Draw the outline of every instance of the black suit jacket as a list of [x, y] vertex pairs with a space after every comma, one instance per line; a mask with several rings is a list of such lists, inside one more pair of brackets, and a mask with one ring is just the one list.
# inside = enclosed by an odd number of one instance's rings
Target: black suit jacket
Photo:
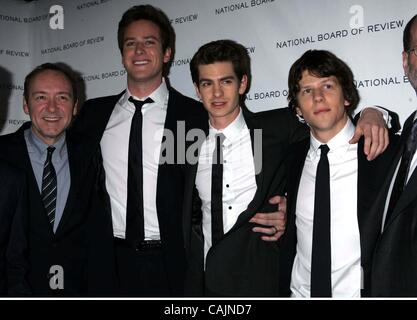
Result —
[[[383, 231], [379, 238], [375, 251], [373, 262], [372, 283], [372, 290], [371, 294], [374, 296], [397, 297], [417, 297], [417, 202], [417, 170], [414, 170], [389, 219], [385, 222]], [[389, 187], [402, 154], [405, 143], [406, 134], [402, 134], [400, 146], [391, 167], [386, 172], [385, 181], [381, 186], [378, 197], [372, 210], [382, 215], [387, 197]], [[412, 122], [416, 113], [412, 113], [405, 123], [403, 133], [405, 133], [411, 129]]]
[[[92, 188], [88, 188], [91, 180], [88, 175], [93, 171], [77, 162], [75, 155], [80, 152], [77, 147], [71, 140], [68, 134], [66, 139], [71, 180], [71, 185], [63, 214], [57, 229], [54, 234], [48, 221], [41, 198], [39, 189], [32, 168], [23, 131], [31, 127], [31, 123], [27, 121], [17, 132], [0, 137], [0, 147], [1, 153], [0, 158], [16, 166], [26, 172], [28, 188], [28, 196], [29, 210], [26, 216], [28, 229], [28, 250], [30, 269], [28, 279], [33, 295], [38, 296], [51, 296], [56, 295], [77, 296], [85, 292], [85, 270], [88, 248], [88, 241], [85, 231], [86, 223], [89, 210], [88, 206], [90, 201]], [[51, 290], [49, 282], [51, 277], [50, 268], [55, 265], [62, 266], [64, 273], [64, 289]]]
[[26, 237], [23, 219], [27, 209], [26, 185], [25, 174], [21, 171], [0, 160], [0, 176], [2, 179], [0, 186], [0, 296], [11, 295], [30, 295], [30, 290], [25, 278], [28, 270], [28, 266], [26, 256]]
[[[292, 141], [297, 141], [308, 133], [307, 127], [298, 122], [294, 115], [288, 108], [257, 113], [251, 113], [247, 108], [242, 108], [243, 115], [251, 135], [252, 149], [254, 149], [254, 129], [262, 129], [262, 162], [256, 159], [257, 152], [250, 156], [255, 156], [255, 166], [261, 163], [262, 167], [254, 170], [259, 173], [255, 176], [257, 187], [256, 193], [245, 211], [240, 214], [235, 224], [222, 238], [216, 246], [211, 247], [207, 254], [205, 272], [204, 271], [203, 243], [201, 229], [201, 209], [195, 183], [198, 163], [189, 167], [187, 171], [185, 210], [185, 217], [193, 213], [193, 217], [188, 219], [195, 222], [191, 229], [190, 260], [191, 261], [187, 286], [190, 295], [198, 295], [203, 293], [202, 287], [205, 286], [205, 294], [217, 296], [278, 296], [278, 256], [279, 248], [277, 243], [266, 242], [260, 239], [260, 235], [251, 231], [254, 225], [248, 221], [258, 212], [268, 212], [275, 211], [275, 206], [268, 205], [268, 199], [275, 195], [284, 193], [285, 177], [284, 160], [287, 155], [287, 148]], [[204, 123], [207, 127], [203, 128], [207, 133], [208, 121]]]
[[[178, 146], [184, 142], [182, 130], [177, 128], [177, 123], [183, 122], [185, 130], [200, 125], [193, 125], [195, 121], [199, 122], [205, 119], [202, 104], [179, 93], [174, 88], [169, 88], [169, 95], [166, 119], [164, 128], [169, 130], [173, 133], [175, 158], [173, 163], [163, 163], [159, 165], [158, 170], [156, 202], [163, 254], [166, 267], [171, 295], [180, 296], [184, 294], [184, 281], [186, 266], [186, 259], [184, 239], [185, 229], [183, 225], [185, 222], [182, 214], [184, 186], [184, 164], [178, 163], [177, 152], [183, 152], [185, 145]], [[117, 95], [88, 100], [84, 105], [71, 131], [80, 138], [81, 157], [85, 163], [89, 163], [100, 146], [100, 142], [109, 119], [116, 104], [124, 92]], [[105, 214], [102, 218], [107, 229], [105, 239], [107, 246], [102, 247], [102, 251], [113, 252], [114, 248], [111, 242], [113, 238], [112, 221], [109, 197], [105, 189], [105, 172], [101, 167], [101, 191], [105, 208]], [[114, 260], [109, 256], [108, 263], [114, 265]]]
[[[358, 170], [357, 195], [357, 213], [360, 237], [361, 255], [361, 262], [363, 281], [363, 285], [362, 296], [369, 296], [370, 288], [370, 276], [373, 252], [379, 234], [381, 229], [381, 214], [370, 209], [377, 196], [380, 186], [384, 179], [384, 174], [389, 166], [398, 148], [398, 137], [390, 132], [390, 143], [386, 151], [381, 155], [372, 161], [368, 161], [363, 151], [364, 147], [364, 139], [362, 138], [358, 144]], [[289, 163], [288, 168], [289, 172], [288, 176], [287, 191], [288, 200], [287, 205], [287, 229], [282, 241], [282, 247], [280, 259], [280, 295], [285, 296], [290, 296], [290, 288], [291, 274], [296, 251], [297, 238], [296, 236], [295, 213], [298, 190], [306, 156], [310, 146], [310, 137], [292, 146], [291, 152], [292, 156], [288, 158]], [[351, 192], [355, 192], [355, 190], [346, 190], [347, 193]]]

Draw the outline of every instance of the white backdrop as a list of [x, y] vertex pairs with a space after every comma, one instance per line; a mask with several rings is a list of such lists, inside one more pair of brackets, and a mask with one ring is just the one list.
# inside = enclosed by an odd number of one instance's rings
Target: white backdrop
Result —
[[[247, 103], [251, 110], [258, 111], [286, 106], [287, 74], [291, 65], [305, 50], [313, 48], [330, 50], [347, 62], [353, 70], [361, 96], [360, 108], [367, 104], [378, 104], [395, 110], [400, 116], [401, 123], [417, 107], [416, 95], [405, 78], [402, 68], [402, 33], [406, 23], [417, 11], [417, 2], [413, 0], [248, 0], [244, 1], [212, 0], [135, 0], [40, 0], [29, 3], [19, 0], [0, 0], [0, 134], [14, 132], [27, 118], [22, 109], [22, 99], [24, 76], [36, 66], [45, 62], [64, 62], [80, 73], [84, 81], [86, 98], [90, 98], [117, 93], [124, 89], [126, 81], [117, 42], [117, 25], [124, 11], [133, 5], [149, 3], [164, 10], [170, 18], [177, 34], [176, 53], [170, 76], [172, 85], [185, 94], [195, 98], [189, 70], [189, 61], [196, 50], [202, 44], [215, 39], [230, 38], [242, 43], [247, 47], [252, 59], [253, 82]], [[63, 29], [51, 29], [51, 20], [56, 21], [57, 16], [49, 13], [52, 5], [60, 5], [63, 10]]]

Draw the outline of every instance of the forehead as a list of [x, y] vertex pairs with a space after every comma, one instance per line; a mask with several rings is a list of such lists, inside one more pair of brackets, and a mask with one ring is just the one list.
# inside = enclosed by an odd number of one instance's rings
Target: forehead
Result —
[[233, 66], [232, 62], [228, 61], [226, 62], [216, 62], [211, 64], [201, 65], [198, 66], [199, 72], [199, 77], [202, 78], [213, 78], [213, 79], [227, 76], [231, 76], [236, 77]]
[[333, 76], [333, 75], [325, 77], [322, 77], [314, 74], [310, 71], [308, 70], [304, 70], [302, 73], [301, 79], [299, 80], [300, 84], [317, 83], [325, 82], [328, 81], [332, 81], [338, 84], [339, 84], [337, 77]]
[[160, 37], [160, 29], [158, 25], [151, 21], [142, 19], [143, 20], [138, 20], [130, 23], [126, 28], [125, 32], [124, 33], [124, 39], [131, 37], [135, 37], [139, 36], [144, 37], [152, 36], [159, 39]]
[[30, 90], [32, 91], [36, 90], [49, 89], [55, 88], [60, 90], [64, 90], [71, 91], [71, 84], [68, 78], [61, 72], [54, 70], [44, 70], [33, 77], [30, 82]]

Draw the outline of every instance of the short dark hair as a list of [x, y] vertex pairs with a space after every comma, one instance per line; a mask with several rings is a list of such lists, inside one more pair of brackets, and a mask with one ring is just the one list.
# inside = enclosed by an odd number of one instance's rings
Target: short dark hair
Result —
[[321, 77], [326, 77], [335, 76], [338, 80], [342, 88], [344, 99], [349, 102], [349, 107], [346, 111], [350, 115], [357, 106], [360, 99], [359, 94], [354, 82], [354, 77], [352, 72], [348, 65], [332, 53], [325, 50], [308, 50], [297, 60], [293, 64], [290, 69], [288, 79], [288, 86], [289, 90], [287, 99], [290, 107], [294, 109], [298, 106], [297, 95], [300, 89], [299, 82], [302, 78], [302, 72], [307, 71], [314, 76]]
[[77, 102], [78, 98], [77, 81], [76, 83], [75, 77], [70, 69], [59, 63], [45, 63], [38, 66], [34, 69], [25, 77], [24, 86], [24, 97], [27, 103], [29, 100], [29, 94], [31, 83], [35, 76], [45, 71], [55, 71], [60, 73], [67, 79], [71, 86], [72, 90], [73, 99], [74, 103]]
[[408, 51], [410, 49], [411, 35], [411, 29], [414, 23], [417, 19], [417, 14], [410, 19], [404, 29], [403, 34], [403, 49], [404, 51]]
[[163, 52], [165, 52], [169, 47], [171, 50], [171, 57], [169, 62], [164, 64], [163, 71], [163, 76], [168, 76], [170, 66], [175, 54], [175, 32], [166, 14], [160, 9], [150, 5], [139, 5], [137, 6], [133, 6], [124, 13], [118, 25], [118, 44], [121, 54], [123, 54], [123, 45], [125, 30], [132, 23], [141, 20], [147, 20], [158, 26], [160, 33]]
[[192, 81], [198, 85], [199, 81], [199, 71], [198, 66], [203, 65], [212, 64], [216, 62], [231, 62], [235, 73], [240, 82], [245, 74], [248, 79], [247, 87], [245, 93], [240, 96], [240, 102], [243, 107], [246, 97], [246, 93], [250, 90], [251, 76], [250, 58], [246, 48], [242, 45], [232, 40], [216, 40], [203, 45], [198, 50], [194, 55], [190, 63], [190, 68]]

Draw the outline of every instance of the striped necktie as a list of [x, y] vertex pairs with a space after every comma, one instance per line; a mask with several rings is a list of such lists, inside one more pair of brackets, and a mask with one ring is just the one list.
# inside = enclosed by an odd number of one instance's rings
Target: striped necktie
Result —
[[56, 147], [49, 146], [47, 149], [47, 158], [44, 165], [43, 175], [42, 182], [42, 190], [41, 195], [47, 217], [49, 222], [53, 227], [55, 219], [56, 202], [57, 194], [57, 180], [56, 173], [54, 167], [52, 163], [52, 155]]

